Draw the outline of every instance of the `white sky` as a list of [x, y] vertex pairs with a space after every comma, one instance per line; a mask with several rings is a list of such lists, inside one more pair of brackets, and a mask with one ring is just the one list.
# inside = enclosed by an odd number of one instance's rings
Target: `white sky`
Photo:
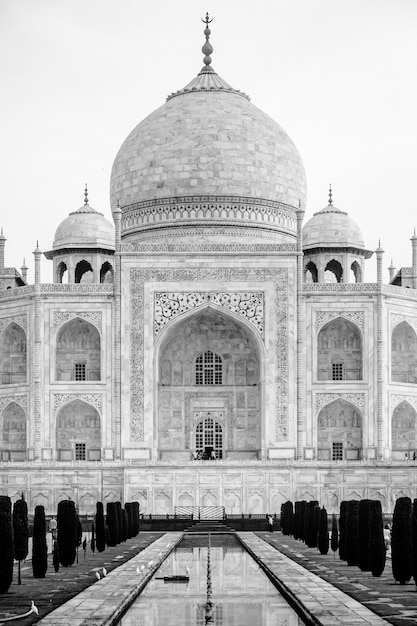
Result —
[[[308, 189], [306, 220], [327, 204], [329, 182], [333, 183], [333, 202], [360, 224], [367, 248], [376, 249], [379, 237], [386, 252], [384, 266], [388, 267], [392, 256], [396, 268], [411, 265], [411, 237], [417, 222], [417, 0], [0, 0], [0, 173], [0, 221], [6, 237], [6, 265], [20, 267], [24, 256], [30, 269], [29, 280], [33, 282], [33, 255], [37, 238], [42, 251], [51, 249], [56, 227], [71, 212], [82, 206], [84, 183], [88, 183], [90, 204], [111, 219], [109, 204], [109, 180], [113, 160], [123, 140], [136, 124], [164, 102], [167, 95], [186, 85], [202, 68], [203, 16], [209, 11], [212, 21], [213, 67], [228, 83], [250, 95], [252, 102], [280, 123], [298, 147], [306, 168]], [[52, 281], [52, 262], [43, 260], [42, 281]], [[375, 280], [375, 256], [367, 262], [366, 281]]]

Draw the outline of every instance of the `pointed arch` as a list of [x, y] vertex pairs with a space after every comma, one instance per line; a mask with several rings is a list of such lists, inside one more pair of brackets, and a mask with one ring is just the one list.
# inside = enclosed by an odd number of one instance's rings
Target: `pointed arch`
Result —
[[305, 282], [308, 283], [317, 283], [318, 281], [318, 271], [317, 267], [315, 263], [311, 261], [310, 261], [306, 264], [304, 273], [305, 275]]
[[1, 377], [0, 384], [4, 384], [23, 383], [27, 381], [27, 345], [26, 334], [23, 328], [15, 322], [11, 322], [2, 333], [0, 339], [0, 359]]
[[[213, 406], [220, 417], [222, 437], [222, 445], [218, 455], [234, 458], [256, 458], [260, 455], [262, 425], [261, 421], [263, 344], [258, 332], [248, 323], [224, 309], [210, 304], [181, 315], [163, 328], [156, 341], [157, 421], [157, 443], [159, 457], [165, 459], [189, 459], [196, 444], [196, 424], [202, 415], [208, 414]], [[203, 452], [209, 444], [203, 442], [200, 447]]]
[[94, 282], [94, 274], [93, 269], [90, 263], [85, 260], [81, 260], [83, 261], [78, 262], [75, 268], [75, 273], [74, 277], [75, 279], [75, 283], [90, 283]]
[[402, 320], [394, 329], [392, 333], [391, 344], [391, 378], [393, 382], [408, 383], [417, 383], [417, 336], [415, 331], [408, 322]]
[[317, 458], [320, 460], [330, 460], [334, 461], [343, 460], [355, 460], [360, 459], [362, 455], [363, 427], [363, 417], [361, 412], [357, 406], [350, 402], [341, 398], [337, 398], [324, 406], [320, 411], [317, 418]]
[[403, 400], [393, 410], [391, 422], [392, 452], [392, 458], [396, 460], [400, 460], [404, 459], [406, 452], [409, 459], [417, 450], [417, 414], [415, 409], [407, 400]]
[[56, 342], [56, 380], [67, 381], [95, 381], [101, 379], [101, 358], [100, 335], [98, 330], [94, 325], [82, 318], [77, 317], [62, 325], [58, 330]]
[[351, 265], [351, 270], [354, 278], [354, 282], [357, 283], [362, 283], [363, 281], [363, 276], [362, 269], [358, 261], [354, 261]]
[[325, 267], [325, 282], [339, 282], [337, 283], [343, 282], [342, 277], [343, 279], [343, 270], [342, 266], [340, 262], [334, 259], [330, 260]]
[[100, 283], [113, 283], [114, 281], [114, 272], [112, 264], [107, 261], [102, 264], [102, 265], [100, 269]]
[[101, 457], [101, 426], [100, 415], [95, 407], [82, 400], [74, 399], [61, 407], [56, 416], [56, 444], [58, 460], [99, 460]]
[[320, 330], [318, 334], [317, 347], [317, 380], [363, 380], [363, 358], [362, 333], [357, 325], [343, 317], [340, 316], [326, 323]]
[[1, 443], [2, 455], [7, 461], [7, 457], [11, 460], [27, 460], [27, 438], [26, 413], [20, 405], [13, 401], [4, 408], [1, 417]]
[[61, 261], [58, 265], [56, 271], [56, 277], [57, 283], [68, 283], [69, 281], [69, 275], [68, 268], [65, 262]]

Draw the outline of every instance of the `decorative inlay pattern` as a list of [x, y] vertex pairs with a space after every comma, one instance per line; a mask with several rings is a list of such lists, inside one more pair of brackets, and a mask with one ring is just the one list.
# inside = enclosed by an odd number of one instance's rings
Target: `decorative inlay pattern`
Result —
[[[338, 292], [336, 293], [345, 292], [373, 292], [377, 293], [377, 283], [310, 283], [303, 285], [303, 292], [307, 294], [309, 293], [322, 292]], [[385, 290], [386, 285], [384, 285]]]
[[286, 441], [288, 437], [288, 275], [287, 269], [247, 268], [198, 268], [182, 269], [160, 268], [158, 269], [132, 269], [130, 273], [131, 289], [131, 382], [130, 440], [134, 442], [144, 441], [144, 286], [147, 281], [157, 282], [176, 282], [189, 281], [198, 284], [206, 284], [212, 280], [216, 285], [220, 281], [235, 282], [252, 282], [257, 283], [270, 282], [274, 288], [274, 314], [278, 328], [274, 341], [274, 347], [276, 362], [275, 395], [275, 441]]
[[154, 334], [158, 335], [163, 328], [171, 321], [180, 315], [186, 312], [208, 303], [212, 303], [233, 312], [247, 320], [250, 324], [254, 326], [263, 338], [264, 324], [264, 296], [263, 292], [172, 292], [154, 293]]
[[91, 283], [84, 283], [64, 284], [60, 283], [58, 284], [41, 284], [40, 287], [41, 293], [68, 293], [107, 294], [113, 294], [114, 288], [113, 284], [107, 283], [99, 283], [95, 284]]
[[22, 315], [18, 315], [2, 318], [0, 318], [0, 332], [2, 332], [8, 326], [12, 323], [15, 323], [19, 325], [25, 330], [27, 329], [27, 314], [20, 314]]
[[92, 405], [101, 415], [103, 406], [103, 394], [93, 394], [95, 393], [88, 394], [54, 393], [53, 398], [54, 414], [58, 413], [57, 412], [63, 405], [75, 400], [80, 400]]
[[356, 324], [363, 332], [364, 328], [364, 311], [316, 311], [316, 332], [318, 332], [321, 328], [323, 326], [330, 321], [339, 317], [342, 317]]
[[201, 420], [209, 417], [219, 422], [223, 425], [225, 424], [225, 411], [215, 411], [207, 410], [205, 411], [195, 411], [193, 417], [193, 424], [194, 426]]
[[28, 408], [28, 395], [16, 395], [14, 394], [9, 396], [0, 397], [0, 412], [2, 412], [10, 403], [14, 402], [20, 406], [26, 413]]
[[390, 394], [390, 414], [391, 416], [394, 410], [401, 402], [406, 401], [417, 410], [417, 396], [400, 394]]
[[[221, 243], [194, 243], [190, 244], [180, 243], [167, 243], [162, 245], [149, 243], [143, 243], [143, 241], [136, 241], [121, 244], [121, 248], [123, 252], [162, 252], [189, 253], [196, 252], [229, 254], [238, 252], [245, 253], [294, 253], [298, 250], [295, 244], [281, 244], [255, 243], [251, 244], [239, 243], [219, 244]], [[188, 236], [193, 234], [187, 231]]]
[[16, 288], [6, 289], [0, 292], [0, 299], [7, 299], [18, 296], [23, 296], [34, 295], [35, 291], [34, 285], [27, 285], [29, 286], [14, 287]]
[[407, 322], [417, 333], [417, 318], [395, 313], [394, 313], [390, 315], [391, 325], [391, 329], [393, 329], [399, 324], [404, 321]]
[[197, 197], [193, 200], [188, 198], [180, 201], [176, 198], [155, 199], [136, 203], [123, 208], [122, 223], [122, 230], [126, 232], [133, 228], [135, 230], [170, 226], [174, 222], [176, 226], [181, 222], [206, 223], [210, 226], [214, 223], [224, 224], [243, 223], [267, 229], [272, 228], [294, 232], [296, 228], [296, 217], [294, 209], [288, 205], [270, 200], [241, 197], [237, 198], [216, 196], [212, 200], [208, 197], [203, 200]]
[[78, 317], [83, 319], [91, 323], [97, 327], [101, 333], [102, 327], [102, 311], [75, 311], [77, 312], [67, 311], [63, 312], [59, 311], [53, 311], [53, 318], [52, 322], [54, 327], [60, 326], [62, 324], [68, 321]]
[[351, 403], [358, 407], [363, 415], [365, 410], [365, 393], [317, 393], [315, 398], [316, 412], [316, 417], [324, 406], [336, 400], [341, 399]]

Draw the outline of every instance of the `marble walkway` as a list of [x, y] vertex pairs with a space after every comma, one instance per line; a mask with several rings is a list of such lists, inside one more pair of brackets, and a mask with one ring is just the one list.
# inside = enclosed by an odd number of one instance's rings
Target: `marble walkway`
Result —
[[[290, 603], [308, 617], [311, 624], [327, 626], [381, 626], [389, 623], [340, 590], [287, 557], [255, 534], [250, 532], [236, 533], [264, 570], [269, 570], [270, 575]], [[183, 532], [165, 534], [131, 559], [37, 622], [42, 626], [110, 626], [115, 625], [126, 608], [130, 605], [154, 574], [160, 564], [181, 540]]]

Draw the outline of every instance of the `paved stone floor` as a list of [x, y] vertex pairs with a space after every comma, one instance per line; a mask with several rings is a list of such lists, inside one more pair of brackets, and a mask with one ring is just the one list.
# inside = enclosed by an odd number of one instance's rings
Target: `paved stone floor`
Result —
[[[0, 619], [17, 613], [21, 613], [30, 606], [30, 600], [34, 599], [41, 609], [39, 618], [34, 615], [14, 623], [25, 626], [36, 623], [46, 626], [100, 626], [112, 624], [123, 609], [144, 585], [181, 537], [183, 533], [142, 533], [137, 537], [85, 560], [70, 568], [61, 568], [59, 573], [49, 572], [46, 579], [33, 579], [25, 569], [31, 568], [29, 563], [23, 569], [23, 584], [19, 586], [14, 582], [8, 593], [0, 596]], [[332, 626], [343, 624], [348, 626], [393, 624], [397, 626], [417, 625], [417, 592], [413, 583], [403, 586], [394, 584], [389, 561], [380, 579], [355, 567], [349, 567], [331, 554], [323, 555], [299, 542], [278, 532], [270, 533], [238, 533], [252, 552], [268, 566], [276, 580], [282, 584], [285, 592], [303, 604], [314, 617], [314, 623]], [[97, 581], [96, 572], [103, 573], [103, 566], [108, 570], [107, 576]]]

